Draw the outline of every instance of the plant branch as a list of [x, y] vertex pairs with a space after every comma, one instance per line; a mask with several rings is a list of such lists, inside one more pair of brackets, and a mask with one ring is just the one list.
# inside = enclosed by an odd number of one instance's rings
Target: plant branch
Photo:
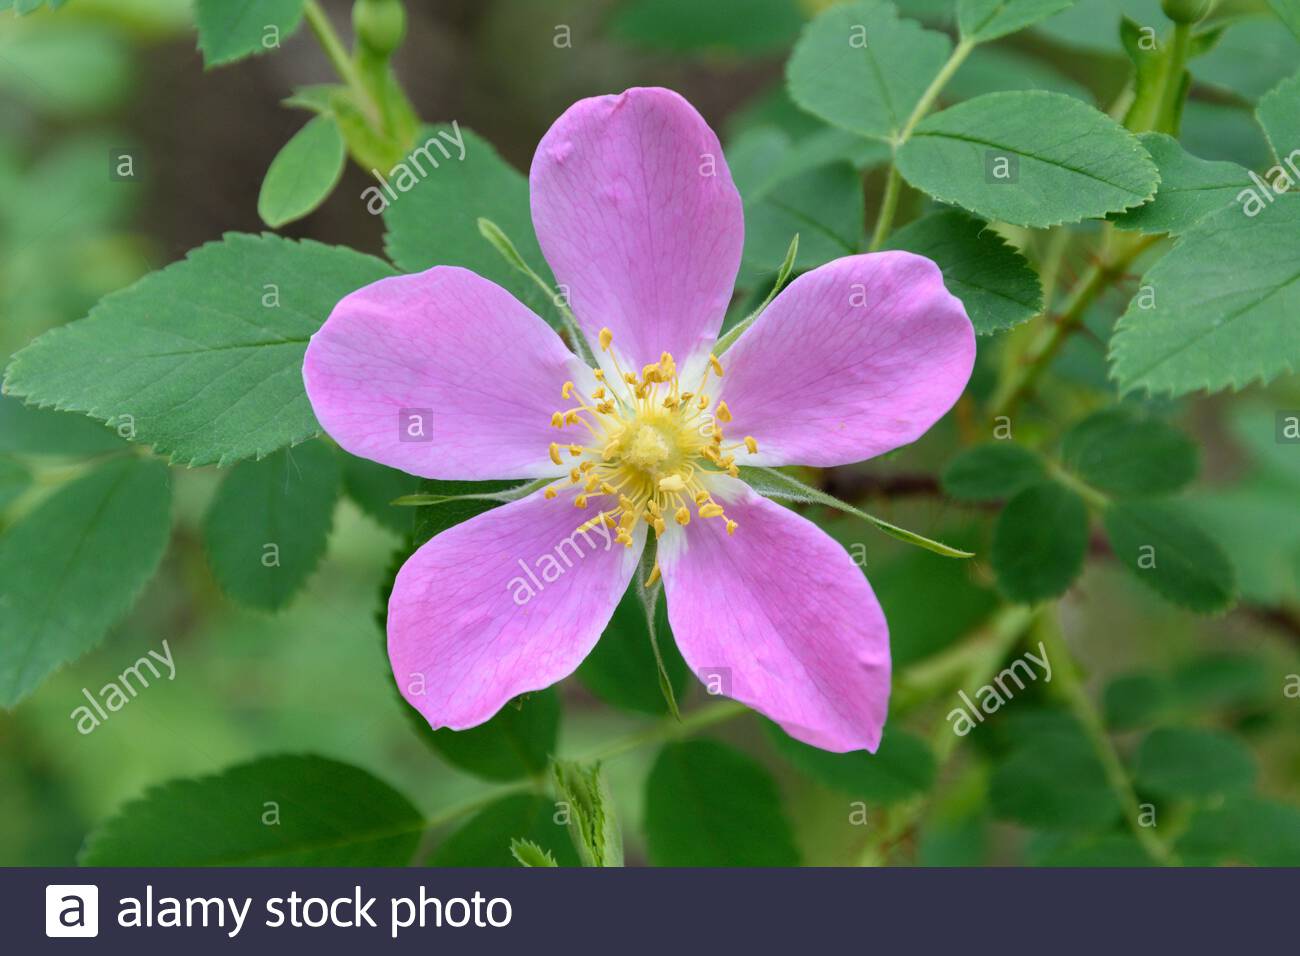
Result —
[[379, 110], [365, 84], [355, 63], [329, 19], [316, 0], [306, 0], [304, 7], [304, 16], [311, 30], [339, 77], [351, 89], [361, 102], [374, 112], [373, 120], [379, 121]]

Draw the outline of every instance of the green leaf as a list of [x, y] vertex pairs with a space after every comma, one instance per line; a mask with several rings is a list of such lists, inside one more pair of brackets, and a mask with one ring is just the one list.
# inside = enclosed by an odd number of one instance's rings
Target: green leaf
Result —
[[397, 499], [402, 504], [417, 504], [415, 523], [415, 544], [422, 544], [443, 531], [509, 501], [515, 500], [534, 485], [529, 482], [508, 481], [460, 482], [425, 479], [420, 481], [418, 494], [407, 500]]
[[814, 19], [802, 34], [787, 65], [787, 83], [791, 97], [800, 107], [835, 125], [869, 137], [888, 140], [898, 134], [921, 97], [949, 57], [952, 42], [943, 34], [925, 29], [913, 21], [898, 19], [893, 5], [871, 0], [833, 6]]
[[511, 854], [521, 867], [559, 867], [551, 853], [530, 840], [524, 839], [512, 839], [510, 846]]
[[[1112, 375], [1125, 393], [1142, 387], [1150, 392], [1182, 395], [1198, 390], [1241, 389], [1253, 382], [1265, 382], [1300, 366], [1300, 269], [1292, 248], [1300, 223], [1300, 194], [1258, 198], [1258, 206], [1235, 204], [1207, 218], [1186, 235], [1144, 276], [1144, 283], [1155, 290], [1155, 306], [1137, 296], [1117, 324], [1111, 347]], [[1242, 195], [1259, 196], [1256, 190]]]
[[1012, 600], [1022, 603], [1033, 603], [1062, 595], [1082, 570], [1088, 540], [1089, 522], [1086, 504], [1075, 492], [1050, 480], [1029, 486], [1010, 499], [998, 518], [993, 537], [991, 559], [1000, 590]]
[[31, 474], [21, 463], [5, 458], [0, 458], [0, 512], [4, 509], [31, 485]]
[[0, 394], [0, 453], [67, 455], [89, 455], [120, 450], [127, 446], [124, 441], [100, 423], [81, 415], [64, 413], [23, 404], [18, 398]]
[[1152, 859], [1135, 838], [1126, 834], [1106, 834], [1070, 839], [1062, 839], [1054, 833], [1040, 838], [1029, 855], [1029, 864], [1034, 866], [1080, 868], [1151, 867]]
[[[555, 283], [539, 247], [532, 225], [527, 178], [502, 159], [491, 144], [466, 128], [440, 125], [421, 130], [427, 144], [437, 141], [451, 155], [447, 158], [437, 145], [427, 145], [426, 152], [438, 165], [384, 207], [385, 247], [390, 259], [405, 272], [420, 272], [439, 264], [465, 267], [501, 285], [553, 325], [560, 324], [555, 302], [543, 295], [533, 282], [506, 262], [480, 232], [479, 219], [491, 220], [511, 241], [523, 259], [548, 283]], [[428, 161], [415, 156], [406, 164], [428, 167]], [[463, 140], [464, 159], [460, 159], [455, 139]]]
[[743, 317], [726, 327], [726, 332], [717, 341], [713, 350], [714, 354], [719, 356], [725, 353], [753, 323], [785, 286], [793, 271], [798, 254], [799, 244], [799, 237], [796, 232], [789, 245], [786, 254], [773, 280], [769, 291], [762, 301], [750, 308], [752, 301], [739, 303], [746, 307], [746, 311], [742, 312]]
[[1135, 774], [1138, 787], [1154, 794], [1167, 797], [1202, 798], [1251, 790], [1255, 776], [1255, 764], [1250, 752], [1235, 738], [1222, 732], [1195, 728], [1160, 728], [1145, 737], [1137, 753]]
[[246, 457], [260, 457], [313, 436], [320, 431], [302, 384], [302, 363], [308, 341], [343, 295], [395, 272], [381, 260], [344, 248], [276, 237], [230, 234], [191, 252], [187, 258], [101, 300], [87, 318], [47, 333], [13, 357], [4, 389], [39, 405], [82, 412], [111, 424], [131, 424], [137, 438], [178, 463], [225, 465]]
[[107, 630], [123, 616], [158, 567], [170, 532], [170, 486], [168, 470], [161, 462], [128, 457], [109, 462], [63, 488], [0, 535], [0, 699], [0, 706], [12, 707], [61, 665], [80, 656], [101, 640]]
[[1206, 614], [1222, 611], [1232, 604], [1235, 596], [1235, 580], [1232, 566], [1218, 545], [1180, 511], [1160, 502], [1115, 502], [1105, 511], [1104, 522], [1112, 548], [1120, 562], [1140, 580], [1167, 600], [1198, 613]]
[[960, 550], [930, 539], [885, 521], [804, 483], [783, 472], [768, 467], [740, 466], [740, 477], [755, 490], [769, 498], [823, 505], [862, 519], [889, 536], [947, 557], [966, 558], [973, 557], [973, 553]]
[[1145, 203], [1155, 195], [1159, 172], [1139, 141], [1111, 118], [1083, 102], [1061, 94], [1039, 91], [992, 93], [956, 105], [922, 120], [897, 155], [898, 170], [913, 186], [944, 202], [956, 204], [988, 219], [1041, 228], [1103, 216]]
[[1178, 841], [1177, 850], [1187, 864], [1194, 865], [1228, 863], [1280, 867], [1300, 867], [1300, 808], [1251, 796], [1235, 796], [1217, 806], [1201, 809]]
[[1106, 725], [1113, 730], [1126, 731], [1158, 722], [1173, 713], [1176, 703], [1171, 682], [1163, 676], [1145, 673], [1135, 673], [1117, 677], [1106, 686], [1103, 697], [1103, 707]]
[[649, 858], [656, 866], [797, 866], [800, 858], [775, 785], [765, 769], [745, 755], [711, 739], [670, 743], [660, 752], [646, 782], [644, 818]]
[[860, 751], [845, 753], [830, 753], [795, 740], [770, 721], [767, 728], [777, 750], [799, 770], [820, 782], [858, 799], [876, 805], [896, 803], [926, 791], [933, 784], [936, 768], [933, 752], [924, 740], [903, 730], [887, 730], [876, 754]]
[[545, 772], [556, 747], [561, 708], [557, 692], [553, 687], [522, 696], [508, 703], [486, 723], [460, 732], [448, 729], [428, 730], [425, 739], [450, 763], [481, 778], [498, 781], [510, 781], [537, 776]]
[[[1300, 72], [1280, 84], [1259, 100], [1256, 109], [1256, 117], [1265, 131], [1277, 159], [1284, 162], [1289, 160], [1293, 168], [1300, 160]], [[1300, 175], [1293, 172], [1291, 178], [1300, 180]]]
[[1275, 688], [1275, 671], [1267, 661], [1256, 656], [1228, 652], [1206, 654], [1180, 665], [1173, 675], [1171, 683], [1173, 694], [1185, 715], [1194, 719], [1203, 716], [1207, 710], [1267, 706]]
[[1058, 13], [1071, 6], [1075, 0], [958, 0], [957, 9], [958, 23], [962, 37], [968, 41], [984, 43], [1023, 29]]
[[[1154, 42], [1151, 30], [1126, 16], [1122, 19], [1120, 33], [1122, 46], [1134, 65], [1133, 95], [1122, 121], [1127, 128], [1135, 130], [1153, 130], [1166, 133], [1176, 132], [1179, 128], [1191, 78], [1187, 69], [1181, 68], [1178, 77], [1170, 76], [1171, 54], [1164, 43]], [[1189, 48], [1188, 57], [1195, 56], [1195, 52]]]
[[908, 225], [892, 235], [885, 248], [906, 250], [932, 259], [941, 269], [947, 289], [963, 303], [978, 335], [985, 335], [1017, 326], [1040, 312], [1043, 304], [1042, 288], [1038, 278], [1022, 255], [985, 223], [958, 210], [940, 210]]
[[198, 31], [198, 44], [208, 68], [239, 60], [247, 56], [276, 49], [296, 31], [303, 17], [304, 0], [255, 0], [251, 2], [233, 2], [229, 0], [195, 0], [195, 24]]
[[85, 866], [404, 866], [409, 863], [425, 825], [421, 815], [407, 798], [361, 768], [317, 756], [297, 755], [266, 757], [197, 779], [175, 780], [150, 789], [92, 832], [78, 862]]
[[1096, 101], [1090, 90], [1058, 70], [1055, 64], [1014, 49], [997, 45], [977, 47], [953, 76], [945, 88], [946, 96], [953, 100], [969, 99], [989, 93], [1011, 90], [1028, 90], [1039, 89], [1065, 94], [1092, 104]]
[[346, 160], [344, 140], [335, 122], [327, 116], [318, 116], [310, 121], [289, 140], [272, 161], [262, 184], [258, 200], [258, 214], [269, 227], [277, 228], [308, 215], [329, 197], [341, 178]]
[[[611, 706], [652, 714], [667, 714], [668, 706], [658, 681], [658, 671], [645, 614], [633, 589], [629, 589], [616, 608], [610, 622], [596, 646], [579, 667], [575, 674], [585, 687]], [[656, 610], [656, 632], [674, 699], [680, 697], [687, 688], [689, 672], [676, 647], [668, 621], [666, 603], [660, 600]]]
[[563, 824], [556, 820], [557, 808], [549, 799], [538, 795], [526, 794], [504, 797], [488, 805], [438, 846], [429, 862], [436, 867], [491, 867], [512, 866], [515, 862], [511, 847], [518, 841], [527, 841], [551, 856], [559, 866], [578, 866], [579, 860]]
[[1113, 408], [1100, 411], [1084, 419], [1066, 432], [1062, 442], [1062, 458], [1065, 465], [1092, 487], [1119, 497], [1160, 496], [1178, 491], [1195, 478], [1199, 467], [1199, 454], [1196, 444], [1182, 432], [1163, 422], [1152, 419], [1139, 419], [1124, 410]]
[[226, 476], [213, 499], [204, 521], [204, 538], [213, 571], [225, 594], [246, 605], [266, 610], [282, 609], [307, 581], [325, 554], [341, 483], [341, 471], [337, 455], [327, 444], [315, 441], [279, 451], [262, 460], [240, 462]]
[[1230, 25], [1213, 49], [1196, 62], [1196, 76], [1198, 83], [1221, 87], [1253, 102], [1296, 71], [1296, 65], [1300, 60], [1300, 42], [1268, 16], [1241, 18]]
[[1122, 55], [1120, 45], [1120, 25], [1122, 17], [1128, 16], [1145, 26], [1160, 31], [1166, 28], [1167, 20], [1161, 9], [1161, 0], [1079, 0], [1075, 4], [1041, 24], [1038, 30], [1048, 36], [1056, 44], [1103, 54]]
[[11, 9], [21, 16], [35, 12], [43, 7], [47, 7], [51, 10], [57, 10], [69, 0], [0, 0], [0, 12]]
[[570, 761], [556, 761], [552, 767], [557, 796], [557, 806], [567, 808], [570, 831], [584, 867], [623, 867], [623, 843], [614, 808], [613, 798], [599, 764], [586, 766]]
[[1233, 203], [1239, 193], [1251, 184], [1247, 170], [1234, 163], [1202, 160], [1187, 153], [1175, 139], [1162, 133], [1144, 133], [1139, 138], [1154, 160], [1160, 172], [1160, 186], [1153, 201], [1112, 217], [1116, 227], [1148, 234], [1182, 234], [1206, 217]]
[[1039, 732], [1024, 740], [994, 772], [990, 785], [990, 804], [996, 816], [1030, 827], [1055, 830], [1095, 830], [1104, 828], [1119, 817], [1121, 808], [1107, 781], [1103, 767], [1082, 732]]
[[987, 501], [1009, 498], [1030, 485], [1046, 477], [1043, 461], [1038, 455], [1021, 445], [1008, 441], [994, 441], [971, 448], [963, 452], [948, 465], [941, 478], [945, 493], [958, 500]]
[[416, 509], [392, 505], [393, 500], [418, 492], [422, 479], [362, 458], [342, 453], [343, 457], [343, 480], [345, 493], [368, 515], [383, 526], [402, 535], [407, 535], [414, 530]]
[[617, 38], [644, 48], [682, 54], [707, 53], [755, 55], [779, 51], [793, 41], [803, 22], [797, 0], [732, 0], [725, 4], [701, 4], [696, 0], [634, 0], [620, 6], [611, 24], [612, 33]]

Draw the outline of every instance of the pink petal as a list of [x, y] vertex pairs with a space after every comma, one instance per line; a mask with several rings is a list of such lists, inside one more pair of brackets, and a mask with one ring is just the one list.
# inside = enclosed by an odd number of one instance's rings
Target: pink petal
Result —
[[490, 719], [511, 697], [546, 687], [571, 674], [595, 645], [634, 573], [644, 541], [644, 529], [638, 532], [630, 549], [616, 543], [605, 527], [578, 534], [575, 530], [595, 512], [574, 508], [572, 488], [548, 501], [539, 493], [479, 515], [434, 537], [411, 557], [397, 574], [388, 609], [388, 648], [394, 676], [405, 699], [436, 728], [466, 729]]
[[570, 378], [589, 390], [595, 384], [586, 365], [572, 355], [555, 332], [504, 289], [468, 270], [440, 265], [423, 273], [382, 279], [343, 298], [310, 341], [303, 369], [304, 382], [316, 415], [325, 431], [350, 453], [427, 478], [470, 480], [549, 476], [564, 471], [549, 460], [548, 448], [560, 435], [550, 424], [552, 413], [566, 405], [560, 390]]
[[696, 110], [675, 92], [658, 88], [633, 88], [623, 93], [579, 100], [559, 118], [539, 143], [530, 172], [532, 216], [540, 245], [589, 340], [594, 341], [602, 325], [613, 331], [615, 349], [637, 370], [670, 351], [682, 366], [702, 357], [715, 338], [734, 288], [743, 242], [742, 205], [717, 138]]
[[939, 268], [930, 260], [910, 253], [894, 251], [840, 258], [795, 279], [721, 358], [726, 372], [718, 390], [734, 417], [726, 427], [727, 437], [752, 435], [760, 445], [758, 455], [741, 455], [742, 464], [833, 466], [865, 460], [916, 440], [952, 407], [967, 385], [975, 359], [975, 332], [960, 301], [946, 291]]
[[834, 752], [878, 748], [891, 688], [887, 622], [868, 582], [844, 549], [810, 521], [758, 495], [740, 481], [716, 478], [715, 496], [739, 527], [729, 537], [721, 519], [694, 519], [685, 531], [662, 538], [658, 559], [666, 591], [670, 623], [683, 658], [706, 686], [716, 679], [723, 693], [763, 713], [800, 741]]

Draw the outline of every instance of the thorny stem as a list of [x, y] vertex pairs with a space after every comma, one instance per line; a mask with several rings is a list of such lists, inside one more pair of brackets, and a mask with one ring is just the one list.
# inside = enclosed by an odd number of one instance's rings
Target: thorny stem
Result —
[[1177, 856], [1153, 830], [1141, 824], [1141, 807], [1126, 770], [1093, 703], [1082, 684], [1073, 656], [1062, 638], [1055, 613], [1041, 615], [1037, 633], [1049, 658], [1054, 661], [1054, 685], [1084, 729], [1103, 767], [1108, 784], [1119, 801], [1127, 823], [1138, 842], [1152, 859], [1164, 866], [1179, 865]]

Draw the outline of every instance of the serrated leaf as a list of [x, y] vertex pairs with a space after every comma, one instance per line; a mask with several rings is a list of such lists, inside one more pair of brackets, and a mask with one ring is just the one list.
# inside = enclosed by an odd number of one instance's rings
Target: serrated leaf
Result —
[[[612, 706], [653, 714], [665, 714], [668, 709], [665, 696], [659, 685], [657, 666], [645, 614], [633, 589], [629, 589], [616, 608], [609, 623], [596, 646], [578, 668], [575, 675], [591, 692]], [[659, 601], [656, 610], [656, 634], [674, 699], [679, 698], [687, 689], [689, 672], [673, 640], [665, 602]]]
[[646, 781], [644, 821], [649, 859], [657, 866], [796, 866], [800, 859], [775, 784], [764, 768], [745, 755], [711, 739], [670, 743], [660, 752]]
[[988, 219], [1041, 228], [1103, 216], [1145, 203], [1154, 195], [1159, 179], [1156, 167], [1135, 136], [1097, 109], [1063, 94], [1035, 91], [992, 93], [956, 105], [922, 120], [897, 155], [897, 168], [910, 184], [944, 202], [958, 205]]
[[1072, 6], [1075, 0], [959, 0], [957, 7], [958, 24], [963, 38], [970, 41], [984, 43], [1023, 29], [1048, 18]]
[[79, 861], [83, 866], [403, 866], [409, 863], [425, 825], [422, 816], [407, 798], [363, 769], [320, 756], [272, 756], [229, 768], [217, 774], [161, 784], [127, 805], [91, 833]]
[[1081, 571], [1088, 541], [1088, 512], [1084, 501], [1073, 491], [1050, 480], [1029, 486], [1011, 498], [999, 516], [994, 532], [991, 558], [1000, 591], [1020, 603], [1033, 603], [1063, 594]]
[[584, 866], [593, 867], [623, 867], [623, 842], [608, 784], [599, 764], [583, 765], [570, 761], [556, 761], [552, 767], [557, 796], [557, 805], [564, 806], [568, 812], [569, 828]]
[[300, 375], [307, 342], [343, 295], [395, 273], [385, 262], [349, 249], [265, 235], [228, 234], [224, 239], [193, 250], [187, 258], [103, 299], [85, 319], [46, 333], [15, 356], [8, 369], [4, 389], [40, 405], [81, 412], [111, 424], [130, 422], [138, 439], [182, 464], [226, 464], [248, 457], [260, 457], [320, 432]]
[[18, 398], [0, 394], [0, 453], [64, 455], [90, 455], [120, 450], [126, 447], [126, 442], [99, 422], [76, 413], [64, 413], [23, 404]]
[[467, 730], [455, 731], [448, 729], [430, 730], [424, 721], [425, 731], [422, 735], [448, 762], [476, 776], [495, 781], [509, 781], [537, 776], [545, 772], [556, 747], [561, 710], [558, 694], [553, 687], [522, 696], [508, 703], [487, 722]]
[[1125, 410], [1112, 407], [1090, 415], [1069, 429], [1062, 439], [1062, 459], [1065, 466], [1094, 488], [1119, 497], [1161, 496], [1176, 492], [1194, 479], [1199, 468], [1199, 453], [1196, 444], [1182, 432], [1159, 420], [1137, 418]]
[[787, 84], [791, 97], [800, 107], [835, 125], [869, 137], [889, 140], [902, 129], [914, 107], [951, 54], [951, 43], [945, 34], [927, 30], [911, 20], [900, 20], [891, 4], [873, 1], [834, 5], [813, 20], [800, 38], [786, 67]]
[[732, 0], [725, 4], [701, 4], [696, 0], [633, 0], [620, 6], [611, 24], [613, 36], [638, 46], [676, 53], [718, 53], [742, 55], [756, 55], [781, 50], [795, 38], [803, 22], [797, 0]]
[[304, 585], [325, 554], [335, 506], [340, 493], [341, 471], [337, 455], [324, 443], [315, 441], [279, 451], [260, 461], [245, 461], [235, 466], [225, 478], [212, 501], [204, 521], [204, 538], [212, 569], [225, 594], [256, 609], [277, 610], [285, 606]]
[[1042, 284], [1023, 256], [985, 223], [958, 210], [941, 210], [909, 224], [892, 235], [885, 248], [906, 250], [932, 259], [940, 268], [948, 291], [962, 301], [978, 335], [986, 335], [1013, 327], [1036, 315], [1043, 308]]
[[1117, 557], [1137, 578], [1169, 601], [1199, 613], [1212, 613], [1224, 610], [1234, 601], [1235, 583], [1233, 568], [1219, 546], [1179, 510], [1160, 502], [1116, 502], [1106, 509], [1104, 522], [1111, 546]]
[[1155, 305], [1136, 297], [1118, 323], [1111, 344], [1111, 373], [1125, 393], [1140, 388], [1154, 393], [1185, 394], [1198, 390], [1240, 389], [1253, 382], [1265, 382], [1300, 365], [1300, 269], [1293, 251], [1295, 237], [1300, 231], [1300, 193], [1260, 198], [1256, 215], [1236, 203], [1203, 220], [1145, 275], [1143, 282], [1155, 291]]
[[1136, 756], [1135, 771], [1136, 783], [1142, 790], [1166, 797], [1201, 798], [1248, 791], [1255, 781], [1255, 763], [1249, 751], [1235, 738], [1223, 732], [1194, 728], [1162, 728], [1152, 732], [1144, 738]]
[[877, 752], [831, 753], [789, 738], [777, 725], [768, 722], [767, 728], [777, 750], [798, 769], [809, 776], [852, 797], [876, 805], [892, 804], [924, 792], [933, 784], [936, 768], [933, 752], [924, 740], [903, 730], [891, 729], [886, 731]]
[[549, 853], [559, 866], [579, 866], [579, 861], [563, 823], [556, 820], [557, 808], [549, 799], [532, 793], [504, 797], [488, 805], [443, 841], [433, 853], [430, 863], [436, 867], [491, 867], [512, 866], [515, 861], [511, 848], [516, 841], [526, 841]]
[[1176, 139], [1162, 133], [1144, 133], [1139, 138], [1155, 162], [1160, 172], [1160, 184], [1155, 197], [1151, 202], [1111, 217], [1116, 227], [1151, 234], [1182, 234], [1206, 217], [1233, 203], [1239, 193], [1251, 185], [1248, 171], [1234, 163], [1202, 160], [1186, 152]]
[[13, 707], [59, 666], [80, 656], [100, 641], [107, 630], [123, 616], [158, 567], [170, 532], [170, 482], [167, 468], [161, 462], [128, 457], [109, 462], [64, 487], [0, 535], [0, 706]]
[[530, 840], [524, 839], [512, 839], [510, 846], [510, 851], [515, 860], [523, 867], [559, 867], [551, 853]]
[[[554, 304], [535, 284], [510, 266], [480, 233], [478, 219], [491, 220], [511, 241], [522, 257], [547, 283], [555, 283], [532, 228], [527, 178], [507, 163], [486, 140], [466, 128], [440, 125], [423, 129], [420, 134], [426, 144], [436, 139], [451, 156], [446, 156], [435, 142], [425, 151], [438, 165], [384, 206], [386, 254], [405, 272], [419, 272], [439, 264], [465, 267], [501, 285], [553, 325], [559, 326], [559, 315]], [[461, 159], [454, 139], [463, 139], [465, 158]], [[421, 168], [429, 167], [429, 161], [420, 159]], [[419, 156], [406, 162], [412, 166]]]
[[995, 441], [968, 449], [953, 460], [943, 472], [941, 480], [945, 493], [958, 500], [988, 501], [1011, 497], [1030, 485], [1042, 480], [1046, 474], [1042, 459], [1029, 449], [1010, 441]]
[[1300, 179], [1300, 173], [1293, 168], [1300, 162], [1300, 72], [1280, 84], [1259, 100], [1256, 109], [1256, 117], [1266, 133], [1276, 158], [1282, 162], [1289, 162], [1293, 182]]
[[198, 33], [198, 44], [208, 68], [239, 60], [247, 56], [275, 50], [297, 30], [303, 17], [304, 0], [254, 0], [250, 2], [233, 2], [229, 0], [195, 0], [195, 23]]
[[272, 229], [305, 217], [328, 198], [341, 178], [346, 160], [345, 142], [335, 122], [327, 116], [319, 116], [311, 120], [289, 140], [272, 161], [262, 184], [258, 200], [258, 215]]

